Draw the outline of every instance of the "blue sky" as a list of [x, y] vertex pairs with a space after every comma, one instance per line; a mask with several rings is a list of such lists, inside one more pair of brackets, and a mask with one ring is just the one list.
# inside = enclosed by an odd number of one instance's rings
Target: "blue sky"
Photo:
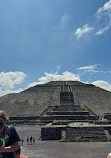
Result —
[[0, 96], [10, 93], [19, 92], [31, 86], [48, 82], [54, 80], [77, 80], [82, 82], [91, 83], [95, 85], [103, 88], [111, 92], [111, 39], [110, 41], [111, 33], [111, 0], [99, 0], [95, 1], [89, 0], [24, 0], [0, 0]]

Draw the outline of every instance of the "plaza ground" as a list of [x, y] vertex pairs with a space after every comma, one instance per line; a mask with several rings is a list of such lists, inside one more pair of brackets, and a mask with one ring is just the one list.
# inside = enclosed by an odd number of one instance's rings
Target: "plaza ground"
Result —
[[[25, 126], [15, 126], [15, 127], [18, 132], [20, 136], [20, 138], [24, 137], [24, 143], [22, 147], [22, 152], [21, 154], [28, 157], [29, 158], [106, 158], [108, 153], [111, 152], [111, 142], [68, 142], [50, 141], [43, 141], [39, 140], [41, 131], [41, 127], [39, 126], [27, 126], [23, 125]], [[35, 137], [35, 144], [30, 145], [30, 143], [28, 146], [26, 140], [27, 136], [31, 137], [29, 136]]]

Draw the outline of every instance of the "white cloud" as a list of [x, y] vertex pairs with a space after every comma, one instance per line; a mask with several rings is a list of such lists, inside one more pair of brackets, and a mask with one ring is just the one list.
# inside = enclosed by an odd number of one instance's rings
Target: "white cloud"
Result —
[[94, 69], [97, 69], [98, 64], [96, 64], [94, 65], [85, 66], [77, 68], [78, 70], [82, 70], [86, 72], [100, 72]]
[[[0, 96], [1, 96], [11, 93], [18, 93], [24, 90], [22, 88], [16, 89], [15, 88], [16, 85], [21, 85], [19, 84], [23, 83], [24, 79], [26, 76], [26, 74], [22, 72], [1, 72], [0, 75]], [[80, 81], [82, 82], [80, 79], [80, 75], [78, 74], [76, 74], [66, 71], [61, 74], [59, 74], [60, 66], [57, 66], [57, 71], [54, 73], [44, 73], [44, 76], [40, 77], [37, 82], [30, 83], [27, 87], [26, 89], [30, 87], [32, 87], [39, 84], [44, 84], [51, 81], [69, 81], [67, 80], [74, 81]], [[111, 91], [111, 86], [108, 82], [99, 80], [97, 81], [95, 81], [91, 83], [97, 86], [106, 90]], [[77, 69], [80, 70], [87, 72], [99, 72], [101, 71], [96, 71], [98, 64], [94, 64], [96, 65], [92, 65], [80, 67]], [[87, 84], [89, 82], [83, 82], [85, 83]], [[109, 73], [111, 73], [110, 70]]]
[[75, 34], [78, 39], [82, 37], [83, 35], [87, 34], [93, 30], [94, 28], [93, 27], [89, 27], [87, 23], [86, 25], [85, 25], [81, 28], [77, 28], [76, 32], [75, 33]]
[[103, 7], [99, 8], [97, 12], [96, 13], [97, 16], [104, 14], [110, 11], [111, 11], [111, 0], [109, 0], [109, 1], [105, 3]]
[[61, 74], [55, 73], [43, 73], [46, 75], [41, 77], [37, 80], [40, 82], [36, 82], [29, 84], [27, 88], [34, 86], [38, 84], [42, 84], [52, 81], [69, 81], [67, 80], [74, 81], [80, 81], [80, 76], [76, 74], [66, 71]]
[[6, 72], [1, 72], [0, 75], [0, 87], [4, 87], [10, 89], [14, 88], [15, 85], [17, 85], [21, 84], [26, 76], [27, 75], [22, 72], [8, 72], [4, 73]]
[[96, 86], [104, 89], [111, 92], [111, 85], [107, 82], [102, 80], [98, 80], [91, 83]]
[[[95, 13], [96, 17], [99, 21], [98, 25], [97, 26], [89, 27], [89, 25], [87, 24], [80, 28], [77, 28], [75, 32], [75, 37], [76, 35], [77, 39], [79, 39], [84, 35], [88, 33], [89, 33], [93, 32], [91, 31], [94, 30], [94, 34], [99, 35], [101, 35], [107, 31], [111, 28], [111, 0], [110, 0], [104, 4], [103, 7], [99, 8], [96, 13], [96, 15]], [[74, 38], [71, 33], [71, 37], [70, 37], [72, 41], [72, 38]], [[97, 29], [98, 28], [100, 29]]]
[[[51, 81], [69, 81], [67, 80], [74, 81], [80, 81], [84, 83], [89, 84], [89, 82], [84, 82], [80, 80], [80, 76], [77, 74], [72, 73], [67, 71], [63, 72], [62, 74], [54, 73], [44, 73], [45, 75], [39, 78], [38, 81], [39, 82], [36, 82], [29, 84], [27, 88], [32, 87], [39, 84], [44, 84]], [[92, 84], [96, 86], [104, 89], [108, 91], [111, 91], [111, 86], [108, 82], [100, 80], [98, 80], [91, 83]], [[89, 65], [91, 66], [86, 66], [78, 68], [81, 70], [93, 71], [93, 69], [94, 69], [98, 66], [96, 65]]]
[[100, 35], [107, 31], [110, 27], [108, 24], [107, 26], [106, 26], [98, 31], [98, 32], [95, 33], [98, 35]]
[[24, 79], [26, 76], [26, 74], [22, 72], [17, 72], [19, 71], [15, 72], [1, 72], [0, 75], [0, 96], [10, 93], [16, 93], [21, 91], [24, 89], [19, 88], [21, 89], [15, 90], [14, 89], [16, 85], [21, 85], [19, 84], [23, 83]]
[[105, 3], [103, 7], [99, 8], [97, 12], [96, 13], [96, 17], [97, 15], [98, 19], [102, 19], [103, 18], [108, 19], [108, 21], [103, 28], [102, 28], [98, 31], [95, 33], [98, 35], [100, 35], [104, 33], [108, 30], [110, 29], [111, 25], [111, 0], [109, 1], [106, 3]]

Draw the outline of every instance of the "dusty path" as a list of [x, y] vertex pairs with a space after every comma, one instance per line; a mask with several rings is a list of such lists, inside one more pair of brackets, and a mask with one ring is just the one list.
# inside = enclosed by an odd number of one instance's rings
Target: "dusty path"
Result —
[[[23, 135], [24, 140], [24, 144], [22, 147], [22, 154], [28, 157], [29, 158], [106, 158], [106, 156], [111, 150], [111, 142], [104, 142], [100, 143], [96, 142], [80, 143], [79, 142], [77, 143], [70, 142], [65, 143], [65, 142], [60, 143], [59, 141], [41, 141], [39, 140], [41, 129], [40, 127], [32, 126], [16, 126], [16, 128], [21, 138], [22, 138]], [[35, 144], [31, 145], [27, 145], [26, 138], [27, 136], [31, 136], [31, 135], [35, 137], [36, 141]]]

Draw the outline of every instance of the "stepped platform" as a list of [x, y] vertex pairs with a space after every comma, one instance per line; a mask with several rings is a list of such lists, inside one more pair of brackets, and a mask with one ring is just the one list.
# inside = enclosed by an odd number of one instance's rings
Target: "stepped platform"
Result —
[[[108, 131], [106, 127], [105, 130], [102, 126], [106, 125], [107, 126], [109, 122], [107, 121], [101, 121], [103, 122], [100, 121], [98, 116], [90, 109], [86, 106], [78, 105], [75, 104], [74, 97], [73, 93], [70, 86], [67, 86], [66, 82], [65, 85], [61, 87], [60, 98], [60, 105], [50, 106], [46, 109], [44, 111], [40, 116], [40, 119], [42, 123], [44, 121], [51, 122], [41, 129], [41, 136], [42, 140], [58, 140], [62, 139], [64, 141], [109, 141], [110, 139], [110, 134], [111, 132], [108, 128]], [[110, 114], [106, 116], [108, 116], [108, 118], [110, 118]]]
[[41, 121], [48, 120], [52, 121], [53, 122], [54, 120], [59, 121], [59, 120], [63, 120], [67, 122], [68, 122], [68, 120], [72, 122], [72, 121], [76, 121], [75, 122], [82, 120], [81, 121], [85, 120], [83, 121], [91, 121], [91, 120], [93, 121], [98, 119], [94, 113], [86, 107], [84, 105], [84, 107], [80, 105], [76, 105], [74, 99], [73, 93], [70, 86], [67, 86], [65, 82], [65, 85], [61, 87], [60, 96], [60, 105], [50, 106], [47, 107], [42, 113], [39, 118]]

